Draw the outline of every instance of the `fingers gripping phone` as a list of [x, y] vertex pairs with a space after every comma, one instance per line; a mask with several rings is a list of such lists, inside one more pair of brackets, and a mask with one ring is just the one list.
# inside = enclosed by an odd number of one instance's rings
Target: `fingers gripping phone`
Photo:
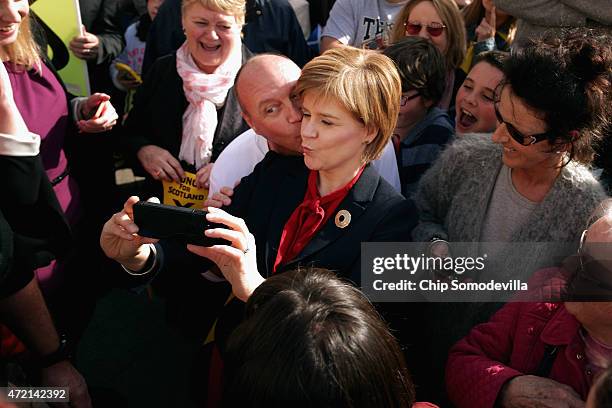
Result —
[[203, 232], [207, 229], [218, 228], [228, 228], [222, 224], [209, 222], [206, 218], [207, 211], [203, 210], [171, 206], [144, 201], [140, 201], [133, 205], [134, 222], [139, 228], [138, 234], [145, 237], [160, 239], [168, 239], [177, 240], [186, 244], [192, 244], [204, 246], [223, 245], [232, 245], [227, 240], [206, 237]]

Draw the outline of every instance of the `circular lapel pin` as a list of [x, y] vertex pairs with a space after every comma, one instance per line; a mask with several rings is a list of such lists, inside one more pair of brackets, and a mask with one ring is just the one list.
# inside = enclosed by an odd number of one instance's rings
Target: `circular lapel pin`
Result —
[[339, 210], [335, 217], [335, 225], [340, 228], [344, 228], [348, 226], [350, 224], [351, 218], [351, 214], [346, 210]]

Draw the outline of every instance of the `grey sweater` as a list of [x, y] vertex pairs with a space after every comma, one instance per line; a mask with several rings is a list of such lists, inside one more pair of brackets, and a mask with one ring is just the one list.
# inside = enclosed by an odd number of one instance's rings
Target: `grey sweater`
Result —
[[496, 7], [517, 18], [517, 31], [513, 46], [524, 46], [528, 39], [537, 38], [549, 30], [558, 34], [563, 28], [574, 27], [598, 27], [607, 26], [608, 32], [612, 32], [612, 2], [608, 0], [495, 0]]
[[[479, 240], [493, 188], [502, 166], [502, 147], [491, 143], [491, 135], [464, 135], [448, 146], [435, 163], [422, 177], [415, 198], [420, 220], [412, 234], [415, 241], [428, 241], [435, 236], [458, 242], [474, 242]], [[525, 223], [514, 232], [511, 242], [520, 244], [525, 250], [504, 252], [487, 261], [487, 272], [493, 272], [495, 276], [482, 277], [484, 281], [494, 277], [498, 280], [522, 278], [564, 255], [557, 251], [575, 251], [581, 233], [592, 211], [605, 196], [603, 189], [585, 166], [571, 163], [564, 167], [545, 199], [535, 207]], [[427, 303], [404, 306], [407, 320], [396, 326], [409, 328], [420, 327], [424, 333], [436, 334], [408, 339], [414, 346], [408, 350], [409, 359], [414, 360], [412, 369], [424, 396], [444, 406], [444, 400], [436, 400], [444, 391], [444, 369], [449, 348], [475, 325], [487, 320], [503, 303], [470, 302], [466, 303]], [[529, 242], [546, 242], [552, 245], [532, 246]], [[489, 268], [489, 261], [494, 261], [494, 267]]]
[[[461, 242], [474, 242], [480, 240], [482, 228], [492, 191], [502, 164], [502, 147], [492, 143], [490, 135], [465, 135], [446, 148], [435, 164], [422, 177], [415, 199], [420, 214], [419, 223], [413, 232], [413, 240], [425, 242], [436, 236], [452, 241]], [[589, 216], [595, 208], [606, 196], [602, 187], [585, 166], [572, 162], [563, 168], [553, 186], [543, 201], [538, 204], [525, 223], [514, 232], [511, 242], [577, 242]]]

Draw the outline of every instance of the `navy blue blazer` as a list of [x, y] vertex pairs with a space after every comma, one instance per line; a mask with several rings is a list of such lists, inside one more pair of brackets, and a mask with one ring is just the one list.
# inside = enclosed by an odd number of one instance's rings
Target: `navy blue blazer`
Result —
[[[415, 205], [397, 193], [377, 172], [372, 166], [368, 165], [357, 182], [335, 211], [346, 210], [351, 214], [351, 222], [344, 228], [336, 227], [335, 216], [331, 217], [295, 259], [279, 267], [280, 272], [302, 266], [312, 266], [330, 269], [359, 285], [361, 281], [360, 264], [361, 242], [382, 242], [407, 241], [418, 219]], [[306, 190], [309, 171], [301, 156], [283, 156], [270, 151], [255, 168], [253, 173], [243, 178], [235, 191], [232, 203], [226, 210], [233, 215], [243, 218], [256, 241], [258, 272], [265, 277], [271, 276], [283, 228], [294, 210], [302, 203]], [[187, 271], [203, 272], [211, 265], [208, 260], [189, 253], [176, 243], [167, 241], [160, 244], [163, 254], [163, 274], [169, 273], [174, 276]]]

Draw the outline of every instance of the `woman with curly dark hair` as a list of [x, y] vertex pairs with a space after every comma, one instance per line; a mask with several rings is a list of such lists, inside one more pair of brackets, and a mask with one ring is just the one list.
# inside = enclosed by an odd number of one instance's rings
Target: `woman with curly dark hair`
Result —
[[[488, 263], [495, 266], [496, 276], [511, 279], [528, 276], [540, 268], [554, 265], [554, 255], [567, 256], [577, 248], [582, 230], [593, 210], [606, 197], [603, 188], [587, 168], [593, 159], [593, 146], [609, 120], [612, 56], [609, 40], [589, 31], [575, 31], [560, 39], [554, 38], [533, 43], [511, 55], [504, 65], [505, 81], [498, 87], [494, 107], [499, 124], [493, 135], [471, 135], [459, 138], [443, 152], [436, 162], [422, 178], [415, 199], [419, 211], [419, 222], [412, 235], [415, 241], [430, 242], [430, 253], [442, 256], [449, 253], [449, 242], [474, 242], [479, 254], [488, 254]], [[424, 321], [410, 323], [410, 327], [420, 324], [436, 336], [425, 340], [416, 347], [418, 357], [422, 356], [423, 381], [434, 388], [441, 384], [445, 357], [451, 345], [466, 334], [477, 323], [487, 320], [500, 305], [493, 303], [428, 304], [418, 316]], [[538, 243], [543, 245], [530, 245], [529, 252], [512, 250], [513, 244]], [[432, 394], [439, 394], [443, 391], [437, 388]]]

